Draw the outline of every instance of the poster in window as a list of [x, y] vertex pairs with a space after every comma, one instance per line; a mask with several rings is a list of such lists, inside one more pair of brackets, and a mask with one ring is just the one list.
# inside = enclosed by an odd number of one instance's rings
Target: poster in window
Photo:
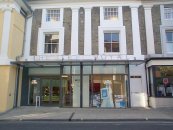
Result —
[[108, 97], [108, 88], [102, 88], [101, 91], [101, 99], [104, 99]]

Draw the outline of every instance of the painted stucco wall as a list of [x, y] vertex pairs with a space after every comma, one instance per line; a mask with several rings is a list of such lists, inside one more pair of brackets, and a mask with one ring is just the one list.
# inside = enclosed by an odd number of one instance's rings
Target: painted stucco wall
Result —
[[1, 46], [2, 36], [3, 24], [3, 13], [0, 9], [0, 48], [1, 50]]
[[16, 57], [21, 55], [22, 54], [23, 44], [24, 33], [25, 21], [24, 17], [16, 11], [14, 9], [12, 12], [11, 18], [10, 37], [9, 42], [8, 55], [10, 59], [16, 59]]
[[1, 82], [0, 87], [0, 112], [4, 112], [8, 110], [13, 108], [14, 98], [15, 87], [16, 71], [16, 67], [14, 66], [0, 66], [0, 84]]

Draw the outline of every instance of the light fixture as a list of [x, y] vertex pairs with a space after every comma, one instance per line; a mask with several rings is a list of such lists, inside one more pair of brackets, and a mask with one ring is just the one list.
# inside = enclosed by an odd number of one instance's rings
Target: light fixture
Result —
[[62, 75], [62, 78], [67, 78], [69, 76], [67, 75]]
[[36, 85], [37, 84], [37, 80], [33, 80], [32, 79], [31, 84]]

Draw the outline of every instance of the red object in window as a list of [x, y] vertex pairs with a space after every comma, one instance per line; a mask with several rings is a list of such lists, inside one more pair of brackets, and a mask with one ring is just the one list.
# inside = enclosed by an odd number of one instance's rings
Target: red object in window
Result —
[[[100, 83], [93, 83], [93, 92], [95, 93], [100, 92]], [[91, 90], [92, 92], [92, 87]]]
[[168, 78], [163, 78], [163, 82], [164, 84], [168, 84], [169, 80], [168, 82]]

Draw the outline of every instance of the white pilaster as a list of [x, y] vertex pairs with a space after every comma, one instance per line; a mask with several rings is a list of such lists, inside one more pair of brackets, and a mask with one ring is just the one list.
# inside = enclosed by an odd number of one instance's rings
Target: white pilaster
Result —
[[147, 47], [147, 53], [150, 54], [155, 54], [154, 40], [153, 29], [152, 17], [151, 10], [152, 6], [146, 5], [148, 6], [144, 6], [145, 16], [145, 21], [146, 33]]
[[72, 8], [72, 23], [71, 38], [71, 55], [78, 55], [78, 31], [79, 17], [79, 8], [78, 7], [76, 8]]
[[131, 6], [131, 11], [132, 23], [132, 27], [133, 41], [133, 51], [134, 55], [137, 55], [135, 56], [140, 55], [141, 55], [141, 44], [140, 35], [139, 26], [138, 11], [138, 6]]
[[27, 19], [26, 24], [26, 31], [24, 45], [24, 57], [25, 59], [29, 58], [30, 54], [30, 47], [31, 43], [30, 45], [31, 41], [31, 37], [32, 23], [32, 17], [31, 17]]
[[8, 47], [9, 43], [10, 31], [11, 18], [11, 14], [12, 8], [8, 7], [4, 7], [6, 8], [3, 8], [4, 14], [3, 27], [2, 36], [2, 40], [1, 44], [2, 42], [1, 49], [1, 58], [8, 59]]
[[86, 7], [85, 10], [85, 20], [84, 24], [85, 22], [84, 35], [84, 55], [91, 55], [92, 54], [91, 39], [92, 38], [91, 33], [91, 7]]

